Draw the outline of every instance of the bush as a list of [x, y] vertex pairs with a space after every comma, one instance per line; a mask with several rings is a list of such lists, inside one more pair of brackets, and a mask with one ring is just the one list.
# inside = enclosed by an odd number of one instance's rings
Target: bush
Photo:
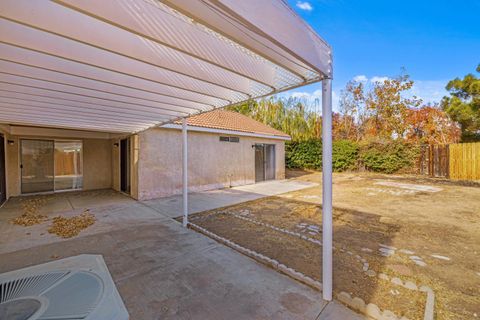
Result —
[[332, 147], [332, 161], [333, 171], [338, 172], [357, 169], [358, 165], [358, 159], [359, 147], [357, 143], [352, 141], [346, 140], [340, 140], [338, 141], [334, 141]]
[[[296, 168], [322, 170], [322, 145], [321, 140], [315, 139], [299, 142], [289, 142], [286, 146], [286, 166], [289, 168]], [[340, 171], [351, 170], [357, 168], [359, 146], [354, 141], [342, 140], [333, 142], [332, 150], [333, 152], [332, 160], [333, 164], [333, 171]]]
[[391, 142], [387, 143], [371, 142], [362, 146], [360, 150], [360, 158], [366, 170], [377, 172], [389, 173], [393, 173], [403, 169], [414, 167], [415, 161], [418, 157], [419, 151], [418, 147], [413, 145], [400, 142]]
[[322, 165], [322, 145], [320, 140], [314, 139], [298, 142], [288, 142], [286, 145], [286, 166], [289, 168], [315, 169], [317, 170], [321, 169]]

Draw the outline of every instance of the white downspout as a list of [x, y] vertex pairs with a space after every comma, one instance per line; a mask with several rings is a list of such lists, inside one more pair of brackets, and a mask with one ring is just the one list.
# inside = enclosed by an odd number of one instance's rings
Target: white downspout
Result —
[[322, 82], [322, 217], [323, 239], [323, 265], [322, 272], [323, 294], [323, 300], [332, 301], [333, 275], [333, 247], [332, 198], [332, 84], [331, 79], [324, 79]]
[[187, 228], [188, 222], [188, 165], [188, 151], [187, 128], [187, 121], [185, 117], [182, 120], [182, 178], [183, 212], [183, 226]]

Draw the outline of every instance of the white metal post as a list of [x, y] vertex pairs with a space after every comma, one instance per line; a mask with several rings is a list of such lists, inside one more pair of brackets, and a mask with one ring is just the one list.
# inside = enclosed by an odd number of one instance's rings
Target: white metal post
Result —
[[183, 202], [183, 226], [187, 228], [188, 222], [188, 165], [188, 151], [187, 128], [187, 121], [185, 117], [182, 120], [182, 172]]
[[322, 271], [323, 293], [323, 300], [332, 301], [333, 273], [333, 251], [332, 247], [333, 237], [332, 208], [332, 84], [331, 79], [324, 79], [322, 82], [322, 191], [322, 218], [323, 240], [323, 267]]

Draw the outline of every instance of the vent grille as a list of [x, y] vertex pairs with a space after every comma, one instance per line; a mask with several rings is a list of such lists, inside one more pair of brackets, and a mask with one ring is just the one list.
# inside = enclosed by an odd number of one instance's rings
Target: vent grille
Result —
[[51, 287], [60, 280], [69, 274], [71, 272], [68, 271], [64, 272], [55, 272], [42, 274], [38, 275], [34, 275], [18, 279], [13, 280], [6, 282], [0, 284], [0, 303], [1, 303], [18, 298], [28, 296], [37, 296], [41, 295], [44, 291]]
[[0, 284], [0, 303], [6, 302], [17, 299], [27, 298], [47, 299], [48, 303], [46, 309], [38, 319], [40, 320], [53, 319], [83, 319], [87, 317], [97, 305], [103, 293], [103, 284], [101, 279], [96, 275], [90, 272], [80, 271], [65, 271], [63, 272], [52, 272], [15, 279]]

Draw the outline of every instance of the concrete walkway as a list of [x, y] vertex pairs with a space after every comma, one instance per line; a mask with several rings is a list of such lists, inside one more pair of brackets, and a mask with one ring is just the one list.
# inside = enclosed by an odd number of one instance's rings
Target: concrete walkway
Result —
[[[47, 232], [49, 221], [29, 228], [11, 225], [5, 217], [20, 213], [15, 201], [0, 210], [0, 228], [9, 235], [0, 233], [0, 273], [83, 253], [103, 255], [111, 274], [132, 319], [268, 319], [355, 320], [364, 319], [342, 305], [323, 301], [319, 292], [269, 268], [196, 232], [184, 228], [174, 220], [151, 208], [116, 193], [101, 192], [78, 195], [69, 194], [66, 202], [75, 203], [74, 210], [60, 212], [55, 210], [65, 205], [65, 195], [54, 195], [45, 206], [55, 212], [48, 216], [61, 214], [67, 216], [81, 212], [87, 203], [91, 213], [95, 214], [97, 222], [73, 239], [61, 239]], [[95, 207], [95, 197], [99, 202]], [[73, 200], [68, 197], [79, 197]]]
[[[189, 214], [205, 211], [228, 206], [269, 196], [272, 196], [316, 186], [318, 184], [304, 181], [286, 180], [275, 180], [260, 183], [230, 188], [191, 193], [189, 195]], [[161, 213], [172, 218], [178, 217], [182, 215], [182, 195], [177, 195], [168, 197], [145, 201], [143, 203]]]

